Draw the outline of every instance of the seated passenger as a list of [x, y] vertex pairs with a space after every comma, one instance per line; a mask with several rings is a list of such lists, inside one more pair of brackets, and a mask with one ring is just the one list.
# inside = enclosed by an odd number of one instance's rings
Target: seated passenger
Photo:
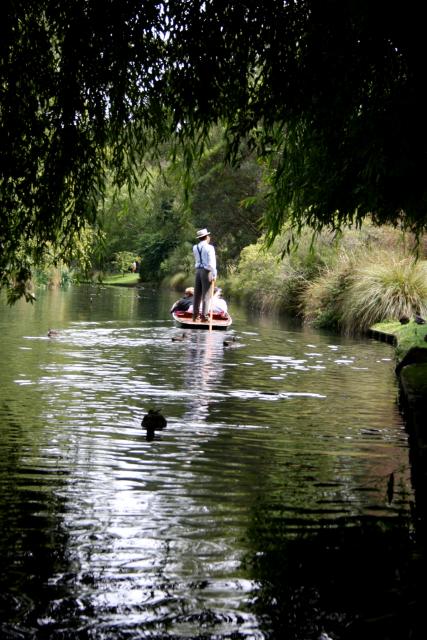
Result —
[[175, 311], [188, 311], [192, 312], [193, 299], [194, 295], [194, 287], [187, 287], [184, 292], [183, 297], [176, 301], [172, 306], [170, 310], [171, 313]]
[[212, 310], [214, 314], [219, 314], [228, 315], [228, 306], [226, 302], [222, 297], [222, 290], [216, 286], [214, 289], [214, 294], [212, 300]]

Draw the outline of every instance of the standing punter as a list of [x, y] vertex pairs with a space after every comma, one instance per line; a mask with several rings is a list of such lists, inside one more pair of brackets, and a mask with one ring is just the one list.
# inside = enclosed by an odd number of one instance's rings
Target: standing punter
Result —
[[[197, 231], [198, 243], [193, 246], [193, 252], [195, 260], [195, 267], [196, 269], [195, 278], [193, 312], [193, 321], [195, 321], [200, 317], [200, 321], [204, 322], [208, 321], [207, 315], [209, 308], [209, 303], [211, 291], [211, 283], [216, 280], [217, 275], [216, 262], [216, 256], [214, 247], [210, 245], [210, 232], [205, 228]], [[199, 313], [200, 302], [202, 303], [200, 316]]]

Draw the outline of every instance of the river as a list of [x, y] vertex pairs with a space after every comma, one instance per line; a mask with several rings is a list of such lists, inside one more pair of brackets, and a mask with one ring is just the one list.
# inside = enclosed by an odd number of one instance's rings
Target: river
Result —
[[[317, 640], [322, 632], [334, 640], [353, 638], [417, 638], [425, 559], [415, 523], [408, 436], [398, 407], [393, 348], [386, 344], [317, 332], [278, 318], [255, 317], [231, 303], [234, 324], [228, 332], [191, 330], [184, 333], [173, 325], [168, 311], [175, 295], [146, 288], [82, 287], [41, 292], [33, 306], [21, 301], [11, 308], [0, 298], [0, 530], [0, 638], [5, 639], [161, 639], [165, 638]], [[148, 440], [140, 422], [149, 409], [158, 409], [167, 420], [167, 428]], [[225, 337], [236, 336], [233, 346], [224, 345]], [[49, 328], [59, 332], [48, 338]]]

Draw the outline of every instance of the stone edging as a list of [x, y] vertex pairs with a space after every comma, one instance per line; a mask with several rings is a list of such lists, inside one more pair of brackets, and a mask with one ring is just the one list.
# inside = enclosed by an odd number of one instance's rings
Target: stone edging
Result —
[[[397, 363], [395, 371], [399, 381], [400, 397], [400, 407], [405, 416], [408, 432], [411, 438], [410, 447], [418, 470], [417, 474], [425, 481], [427, 477], [427, 349], [414, 346], [408, 350], [403, 358]], [[368, 334], [372, 338], [397, 346], [398, 341], [395, 335], [371, 329]]]

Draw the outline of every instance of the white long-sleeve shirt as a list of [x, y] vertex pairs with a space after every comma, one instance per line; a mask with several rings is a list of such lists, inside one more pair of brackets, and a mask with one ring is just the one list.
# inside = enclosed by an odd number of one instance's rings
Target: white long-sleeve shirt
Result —
[[228, 312], [228, 306], [225, 300], [214, 295], [213, 299], [212, 300], [212, 307], [213, 313], [223, 313], [227, 314]]
[[198, 268], [202, 267], [208, 270], [212, 273], [212, 276], [215, 280], [217, 276], [216, 257], [215, 248], [205, 240], [193, 245], [193, 252], [195, 260], [195, 267]]

